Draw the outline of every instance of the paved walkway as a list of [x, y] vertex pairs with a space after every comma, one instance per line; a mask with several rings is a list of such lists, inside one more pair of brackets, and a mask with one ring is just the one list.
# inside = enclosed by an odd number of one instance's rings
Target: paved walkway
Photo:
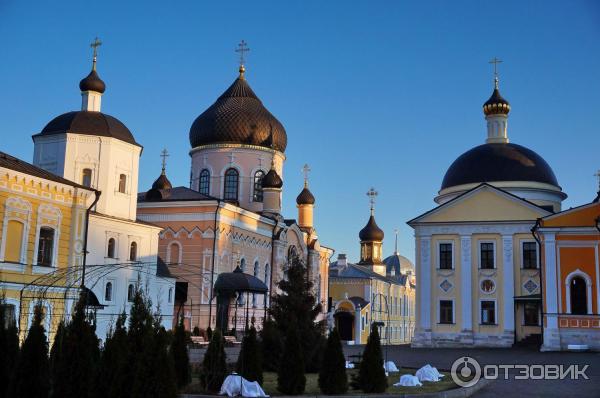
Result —
[[[408, 346], [388, 346], [387, 351], [388, 360], [392, 360], [399, 366], [418, 368], [428, 363], [441, 369], [449, 370], [456, 359], [465, 356], [469, 356], [477, 360], [481, 365], [496, 364], [524, 364], [589, 365], [586, 371], [589, 380], [516, 380], [512, 377], [519, 372], [513, 370], [509, 372], [509, 380], [496, 380], [483, 390], [477, 393], [475, 397], [498, 398], [527, 397], [578, 397], [593, 398], [600, 397], [600, 353], [540, 352], [536, 350], [523, 348], [499, 349], [472, 349], [428, 348], [415, 349]], [[344, 349], [347, 356], [362, 352], [363, 347], [358, 347], [349, 346]]]

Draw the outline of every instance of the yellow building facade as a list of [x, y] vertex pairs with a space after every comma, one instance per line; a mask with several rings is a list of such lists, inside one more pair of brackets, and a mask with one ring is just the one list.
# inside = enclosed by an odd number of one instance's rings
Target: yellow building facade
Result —
[[0, 218], [2, 225], [0, 232], [0, 291], [10, 318], [15, 322], [23, 339], [31, 321], [35, 304], [41, 304], [45, 315], [45, 328], [51, 341], [61, 319], [68, 315], [70, 309], [77, 296], [78, 290], [73, 281], [78, 279], [84, 259], [86, 220], [87, 210], [96, 198], [96, 191], [71, 182], [0, 151]]

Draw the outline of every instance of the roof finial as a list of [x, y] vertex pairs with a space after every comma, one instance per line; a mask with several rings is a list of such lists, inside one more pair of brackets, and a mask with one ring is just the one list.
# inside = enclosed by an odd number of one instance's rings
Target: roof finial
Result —
[[90, 45], [93, 49], [93, 64], [92, 69], [95, 70], [96, 70], [97, 55], [97, 49], [102, 43], [97, 36], [95, 39]]
[[397, 227], [395, 230], [394, 228], [395, 236], [395, 249], [394, 254], [398, 254], [398, 238], [399, 230]]
[[243, 79], [244, 78], [245, 66], [245, 53], [250, 51], [245, 40], [241, 40], [241, 41], [238, 45], [238, 49], [234, 50], [240, 54], [239, 63], [239, 71], [240, 75], [239, 77]]
[[308, 180], [311, 169], [308, 164], [305, 164], [302, 169], [304, 176], [304, 187], [307, 188], [308, 186]]
[[597, 176], [598, 182], [598, 192], [600, 192], [600, 168], [594, 175], [596, 178]]
[[494, 75], [495, 89], [498, 89], [499, 87], [499, 79], [497, 67], [499, 63], [500, 63], [504, 62], [496, 57], [493, 58], [493, 59], [489, 61], [489, 63], [494, 65]]
[[161, 151], [162, 163], [162, 172], [161, 174], [165, 175], [166, 171], [166, 158], [170, 156], [166, 148], [165, 148]]
[[374, 214], [374, 212], [375, 200], [378, 195], [378, 193], [372, 186], [369, 191], [365, 194], [369, 197], [370, 205], [371, 216], [375, 215]]

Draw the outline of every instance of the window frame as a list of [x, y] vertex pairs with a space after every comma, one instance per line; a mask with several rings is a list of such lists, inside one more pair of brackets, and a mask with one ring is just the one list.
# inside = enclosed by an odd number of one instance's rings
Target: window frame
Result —
[[[437, 258], [436, 256], [437, 263], [436, 265], [438, 270], [453, 270], [455, 269], [454, 258], [454, 242], [452, 241], [438, 241], [437, 244]], [[441, 249], [442, 245], [450, 245], [450, 268], [441, 268]]]
[[[136, 241], [131, 241], [129, 247], [129, 253], [128, 257], [129, 261], [135, 262], [138, 261], [138, 245]], [[132, 251], [134, 251], [134, 255], [132, 257]]]
[[[438, 324], [445, 325], [454, 325], [455, 323], [455, 306], [454, 299], [444, 298], [440, 298], [438, 301]], [[442, 302], [451, 303], [451, 314], [452, 318], [450, 322], [446, 321], [442, 321]]]
[[127, 186], [128, 178], [127, 174], [123, 173], [119, 173], [118, 179], [117, 192], [121, 193], [122, 194], [127, 194]]
[[[489, 270], [498, 268], [497, 267], [496, 260], [496, 242], [493, 240], [480, 240], [482, 241], [478, 241], [478, 263], [479, 269], [484, 270], [489, 269]], [[492, 267], [482, 267], [482, 245], [484, 245], [485, 244], [491, 244], [492, 246]]]
[[[479, 301], [479, 324], [481, 325], [490, 326], [494, 326], [498, 325], [497, 300], [493, 299], [482, 299], [480, 300]], [[484, 318], [483, 313], [484, 309], [483, 308], [483, 303], [493, 303], [493, 322], [484, 322], [483, 319]]]
[[209, 196], [210, 194], [210, 188], [211, 184], [210, 177], [211, 173], [209, 169], [205, 168], [201, 170], [201, 171], [198, 178], [198, 192], [205, 195]]
[[[223, 175], [223, 200], [228, 201], [239, 201], [239, 194], [240, 174], [239, 170], [233, 167], [229, 167]], [[235, 176], [235, 184], [232, 182]], [[234, 192], [230, 187], [231, 188], [235, 188]], [[235, 195], [232, 194], [235, 193]]]
[[[81, 176], [81, 185], [90, 188], [92, 187], [93, 173], [93, 169], [88, 167], [86, 167], [82, 169]], [[86, 184], [86, 177], [88, 177], [88, 175], [87, 171], [89, 171], [89, 184]]]
[[540, 324], [541, 317], [540, 310], [540, 306], [536, 305], [536, 319], [537, 319], [536, 323], [528, 323], [527, 318], [527, 314], [526, 307], [529, 303], [535, 305], [535, 303], [533, 302], [525, 302], [523, 306], [523, 315], [522, 326], [531, 326], [538, 327], [542, 324]]
[[[108, 238], [106, 249], [106, 258], [116, 259], [116, 253], [117, 251], [116, 244], [117, 246], [116, 239], [112, 236]], [[112, 249], [111, 246], [111, 240], [112, 242]]]
[[[263, 170], [259, 169], [259, 170], [255, 171], [253, 175], [253, 188], [252, 201], [255, 202], [262, 203], [264, 199], [264, 196], [262, 186], [262, 180], [266, 174]], [[258, 176], [260, 173], [260, 179]]]
[[136, 287], [136, 283], [132, 282], [130, 282], [128, 283], [127, 292], [127, 301], [128, 303], [132, 303], [135, 297]]
[[[104, 301], [107, 302], [113, 302], [114, 297], [115, 283], [113, 280], [108, 280], [104, 285]], [[110, 284], [110, 289], [109, 293], [110, 293], [109, 298], [107, 298], [107, 294], [109, 286]]]
[[[34, 265], [45, 267], [54, 267], [56, 263], [55, 261], [56, 255], [55, 251], [56, 246], [57, 230], [52, 226], [46, 225], [42, 225], [39, 229], [37, 238], [36, 255], [36, 264]], [[43, 241], [42, 232], [45, 230], [52, 230], [52, 237], [49, 244], [41, 242]], [[46, 262], [39, 260], [44, 260], [45, 260], [45, 256], [41, 259], [40, 258], [41, 251], [45, 249], [49, 252], [49, 257]]]
[[[525, 240], [521, 241], [521, 268], [524, 269], [535, 270], [539, 269], [539, 250], [538, 245], [536, 241], [528, 240]], [[535, 249], [535, 265], [534, 267], [526, 266], [525, 258], [525, 245], [527, 244], [533, 244]]]

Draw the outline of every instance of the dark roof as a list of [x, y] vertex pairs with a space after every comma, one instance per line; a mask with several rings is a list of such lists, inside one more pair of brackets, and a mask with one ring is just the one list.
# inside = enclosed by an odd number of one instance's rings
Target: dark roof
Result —
[[244, 273], [238, 265], [233, 272], [223, 273], [219, 274], [214, 286], [214, 289], [217, 294], [220, 292], [224, 292], [228, 293], [239, 292], [265, 293], [268, 291], [268, 287], [259, 279], [251, 275]]
[[559, 187], [555, 174], [549, 165], [540, 155], [525, 147], [510, 143], [491, 143], [478, 146], [464, 153], [454, 161], [444, 176], [441, 189], [466, 184], [475, 183], [505, 181], [524, 181], [545, 183]]
[[384, 232], [377, 226], [373, 213], [369, 219], [368, 223], [366, 225], [359, 233], [359, 237], [361, 241], [383, 241], [384, 237]]
[[147, 192], [142, 192], [138, 193], [138, 202], [163, 201], [190, 201], [213, 200], [217, 200], [210, 196], [202, 194], [189, 188], [181, 186], [169, 189], [157, 189], [159, 190], [152, 189]]
[[131, 132], [122, 122], [110, 115], [99, 112], [82, 110], [69, 112], [58, 116], [49, 122], [42, 130], [43, 131], [33, 136], [45, 136], [68, 133], [86, 135], [91, 135], [108, 137], [112, 137], [134, 145], [141, 146], [135, 140]]
[[347, 263], [346, 267], [338, 267], [336, 262], [330, 265], [329, 278], [345, 278], [368, 279], [374, 278], [389, 283], [405, 285], [407, 276], [403, 274], [392, 276], [384, 276], [377, 273], [370, 269], [369, 267], [356, 264]]
[[287, 135], [283, 126], [264, 106], [243, 77], [239, 77], [234, 82], [217, 100], [194, 121], [190, 129], [189, 138], [192, 147], [220, 143], [234, 143], [260, 146], [284, 152], [287, 144]]
[[79, 85], [81, 92], [89, 91], [93, 91], [101, 93], [105, 93], [106, 86], [104, 82], [102, 81], [94, 68], [85, 78], [80, 81]]
[[172, 189], [172, 185], [168, 179], [164, 171], [164, 169], [160, 176], [156, 179], [152, 185], [153, 190], [154, 189]]
[[315, 198], [306, 185], [297, 197], [296, 201], [298, 205], [304, 205], [309, 204], [314, 205], [315, 203]]
[[81, 185], [56, 175], [43, 169], [38, 167], [0, 151], [0, 167], [4, 167], [16, 171], [26, 174], [36, 176], [48, 180], [71, 186], [84, 189], [91, 191], [95, 191], [95, 189]]
[[402, 273], [402, 269], [410, 268], [410, 269], [414, 270], [414, 264], [410, 260], [403, 256], [398, 253], [394, 253], [394, 254], [385, 258], [383, 262], [386, 266], [386, 274], [390, 275], [393, 268], [395, 275], [399, 275]]
[[496, 87], [491, 96], [483, 105], [484, 114], [488, 115], [495, 114], [508, 114], [510, 111], [510, 105], [508, 101], [502, 97], [497, 86]]
[[276, 171], [272, 167], [267, 174], [263, 177], [262, 182], [262, 187], [265, 188], [282, 188], [283, 184], [283, 182], [281, 178]]

